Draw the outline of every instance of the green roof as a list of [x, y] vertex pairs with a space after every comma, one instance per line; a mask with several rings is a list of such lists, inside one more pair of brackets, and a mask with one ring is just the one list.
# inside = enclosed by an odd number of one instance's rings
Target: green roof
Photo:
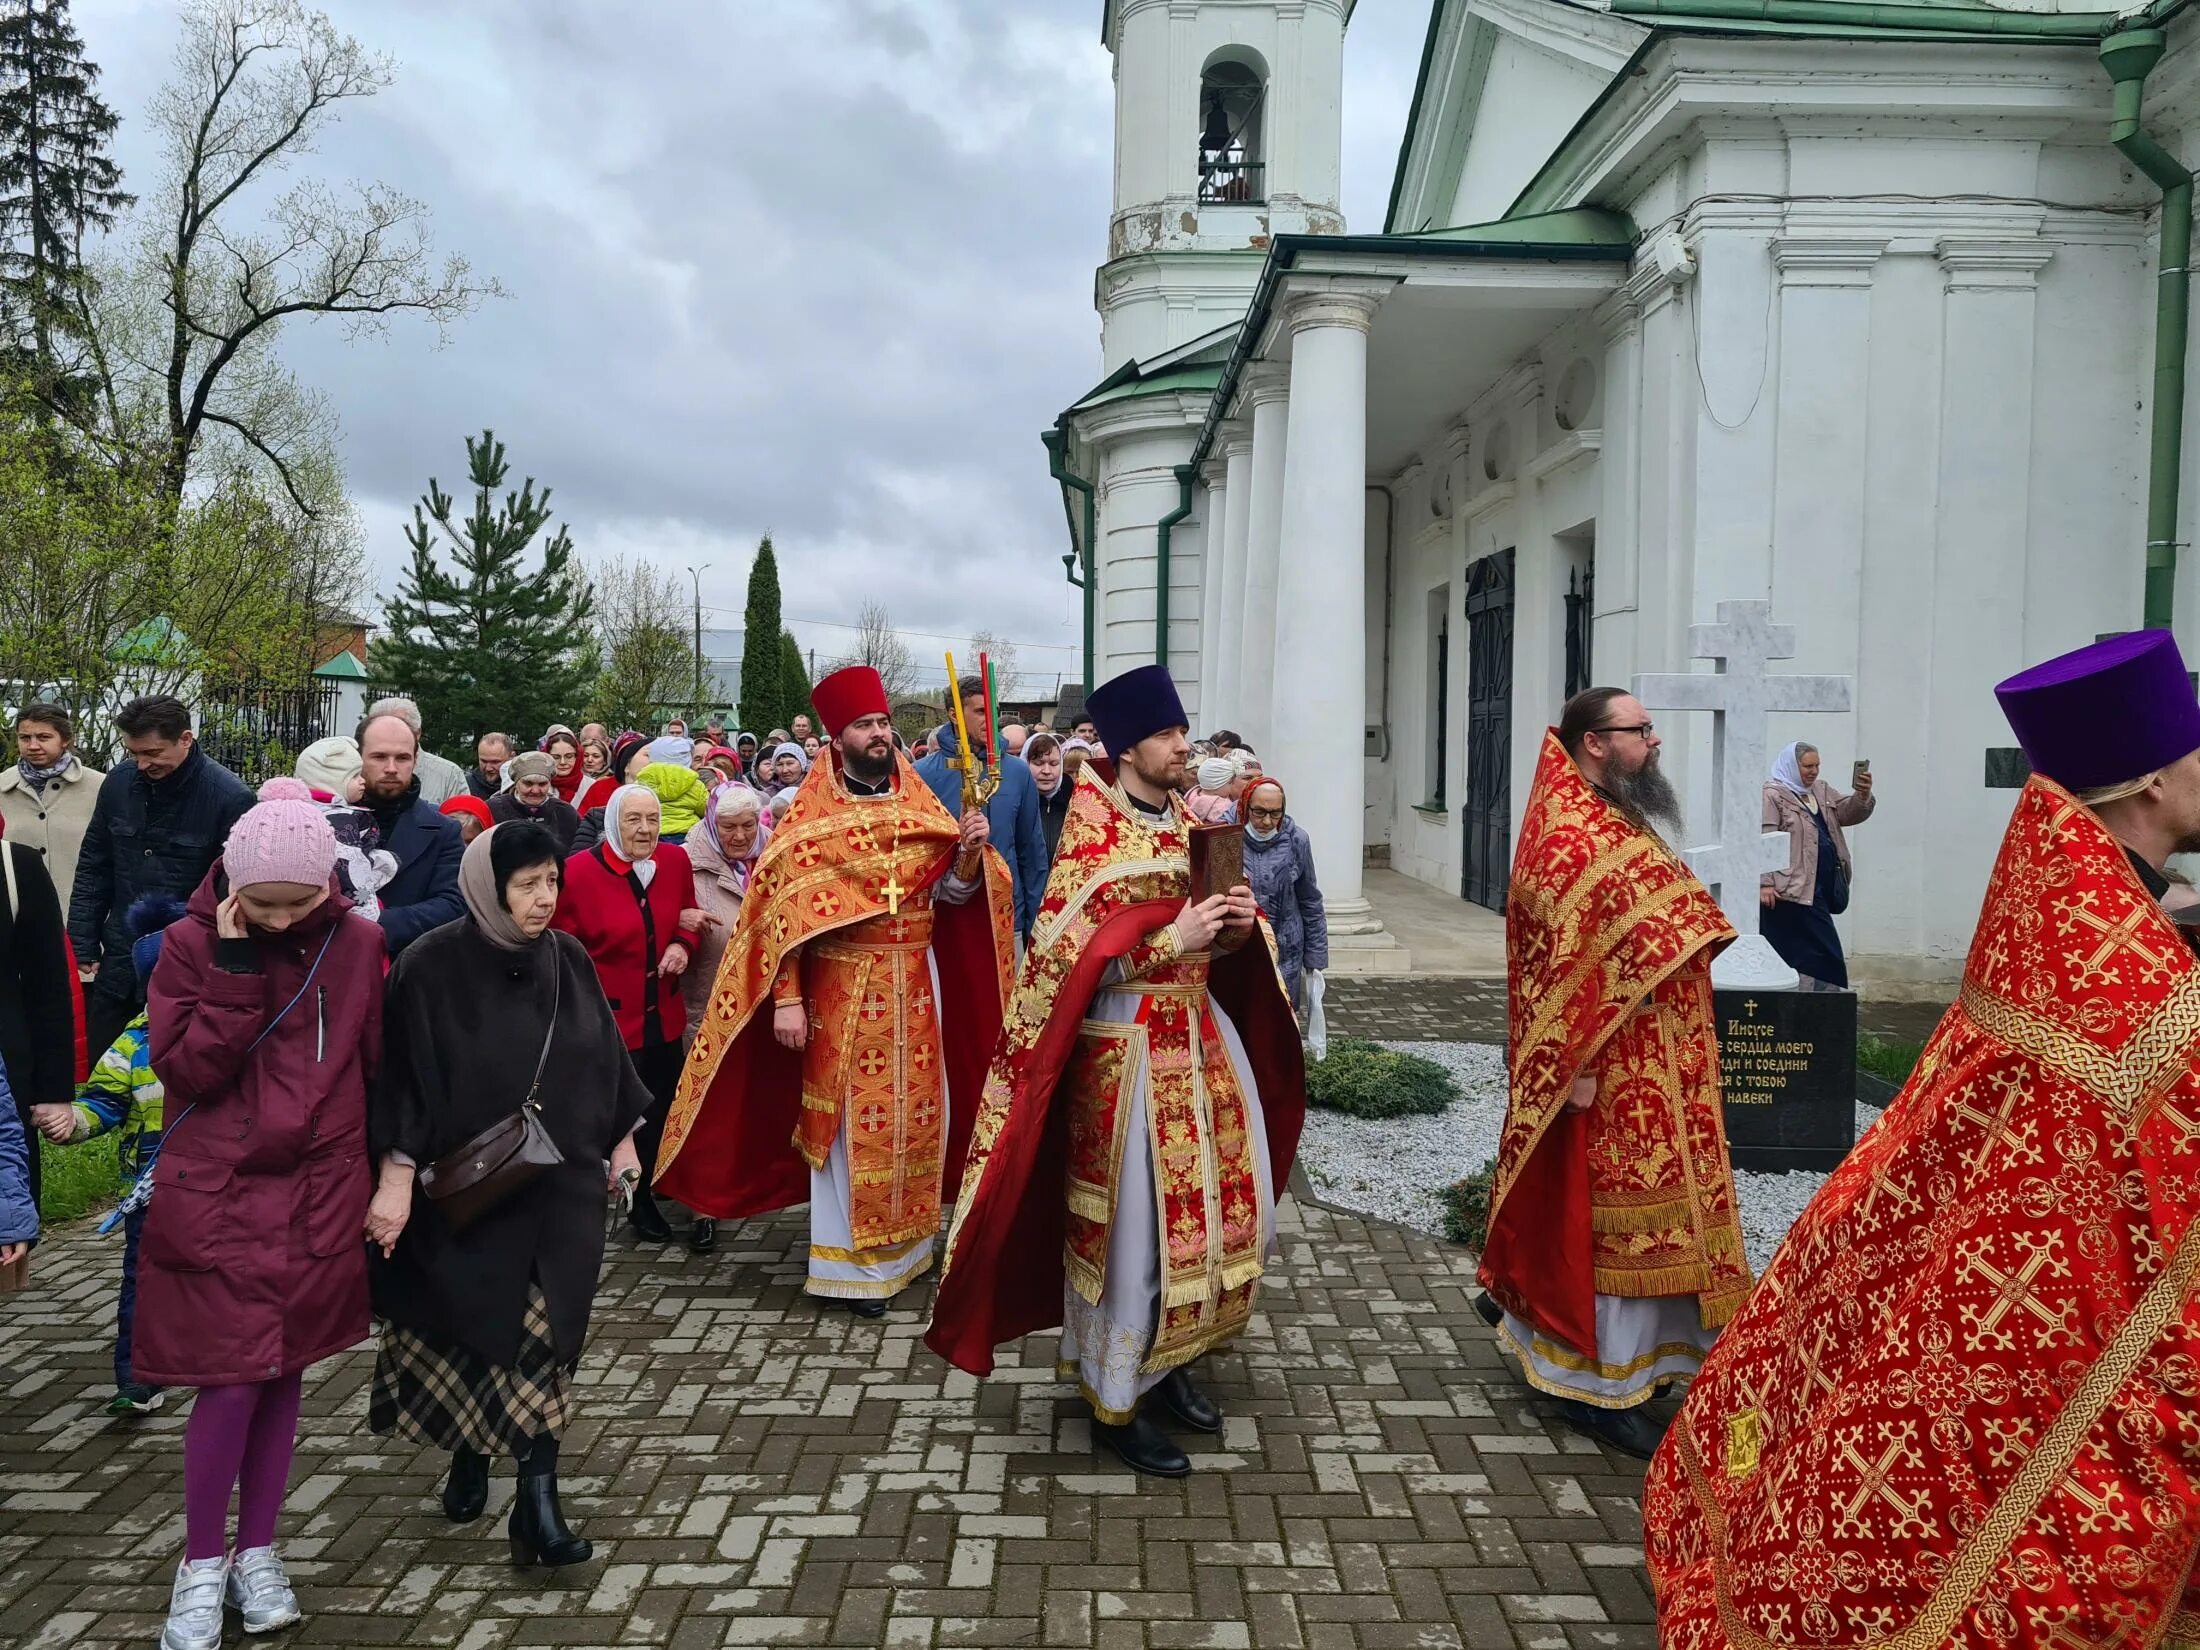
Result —
[[188, 640], [170, 618], [162, 615], [147, 620], [127, 632], [114, 647], [111, 656], [117, 663], [177, 663], [188, 659], [190, 651]]
[[315, 677], [366, 680], [369, 674], [366, 668], [351, 651], [345, 650], [337, 653], [329, 660], [315, 669], [312, 673]]
[[1149, 378], [1126, 377], [1119, 371], [1069, 409], [1072, 414], [1115, 402], [1180, 391], [1211, 391], [1221, 380], [1224, 368], [1218, 362], [1167, 369]]

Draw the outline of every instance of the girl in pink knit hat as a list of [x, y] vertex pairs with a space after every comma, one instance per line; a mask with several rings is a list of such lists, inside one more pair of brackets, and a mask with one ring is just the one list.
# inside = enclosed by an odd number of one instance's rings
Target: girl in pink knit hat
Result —
[[[302, 1618], [273, 1540], [293, 1451], [304, 1369], [365, 1339], [369, 1327], [364, 1225], [372, 1187], [365, 1142], [366, 1097], [381, 1051], [383, 943], [379, 928], [353, 913], [334, 876], [339, 844], [304, 782], [271, 779], [231, 830], [222, 854], [166, 936], [147, 990], [151, 1063], [165, 1085], [169, 1122], [153, 1174], [141, 1245], [132, 1370], [147, 1384], [199, 1388], [184, 1437], [186, 1551], [174, 1584], [162, 1650], [217, 1650], [225, 1601], [239, 1608], [247, 1632], [268, 1633]], [[233, 1492], [239, 1504], [233, 1550], [227, 1516]]]

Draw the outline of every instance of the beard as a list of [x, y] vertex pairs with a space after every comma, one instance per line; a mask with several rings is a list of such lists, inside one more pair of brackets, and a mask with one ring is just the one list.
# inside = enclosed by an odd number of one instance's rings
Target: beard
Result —
[[865, 785], [877, 785], [892, 773], [894, 766], [892, 747], [890, 743], [882, 747], [860, 748], [845, 745], [842, 750], [843, 767], [850, 777]]
[[1183, 790], [1189, 770], [1187, 761], [1149, 753], [1143, 746], [1134, 746], [1118, 759], [1121, 766], [1127, 769], [1146, 785], [1161, 793]]
[[1606, 768], [1602, 788], [1624, 815], [1637, 825], [1668, 840], [1680, 836], [1683, 827], [1682, 806], [1674, 788], [1662, 772], [1657, 754], [1653, 751], [1640, 768], [1626, 773], [1615, 766]]

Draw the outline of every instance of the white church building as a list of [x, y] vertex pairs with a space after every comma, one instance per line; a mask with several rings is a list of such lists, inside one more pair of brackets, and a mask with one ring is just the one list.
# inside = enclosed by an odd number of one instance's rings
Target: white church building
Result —
[[[1768, 601], [1799, 644], [1780, 669], [1854, 677], [1851, 711], [1774, 718], [1772, 740], [1810, 739], [1837, 785], [1869, 758], [1880, 806], [1850, 837], [1858, 872], [1843, 935], [1861, 988], [1890, 995], [1940, 991], [1957, 975], [2014, 791], [1994, 681], [2049, 654], [2171, 615], [2167, 572], [2189, 529], [2193, 463], [2153, 404], [2182, 408], [2185, 352], [2155, 349], [2162, 205], [2200, 124], [2200, 19], [2175, 0], [2115, 15], [2017, 1], [1435, 0], [1385, 223], [1348, 233], [1339, 206], [1341, 64], [1351, 0], [1106, 0], [1117, 100], [1114, 218], [1096, 285], [1104, 375], [1046, 437], [1069, 517], [1071, 577], [1085, 582], [1092, 680], [1160, 657], [1182, 682], [1199, 733], [1231, 726], [1255, 745], [1314, 842], [1340, 969], [1402, 960], [1362, 896], [1362, 864], [1383, 859], [1442, 898], [1499, 907], [1537, 743], [1571, 689], [1691, 668], [1688, 631], [1726, 601]], [[1710, 808], [1711, 718], [1669, 711], [1660, 726], [1699, 838]], [[2197, 661], [2194, 575], [2174, 585], [2174, 626]]]

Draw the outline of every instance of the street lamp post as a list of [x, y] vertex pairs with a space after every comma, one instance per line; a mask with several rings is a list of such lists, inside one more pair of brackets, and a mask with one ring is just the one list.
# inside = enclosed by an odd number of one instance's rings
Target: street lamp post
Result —
[[[686, 570], [690, 572], [694, 590], [694, 682], [691, 712], [701, 714], [703, 707], [703, 659], [699, 569], [690, 565]], [[709, 569], [705, 563], [703, 570]]]

